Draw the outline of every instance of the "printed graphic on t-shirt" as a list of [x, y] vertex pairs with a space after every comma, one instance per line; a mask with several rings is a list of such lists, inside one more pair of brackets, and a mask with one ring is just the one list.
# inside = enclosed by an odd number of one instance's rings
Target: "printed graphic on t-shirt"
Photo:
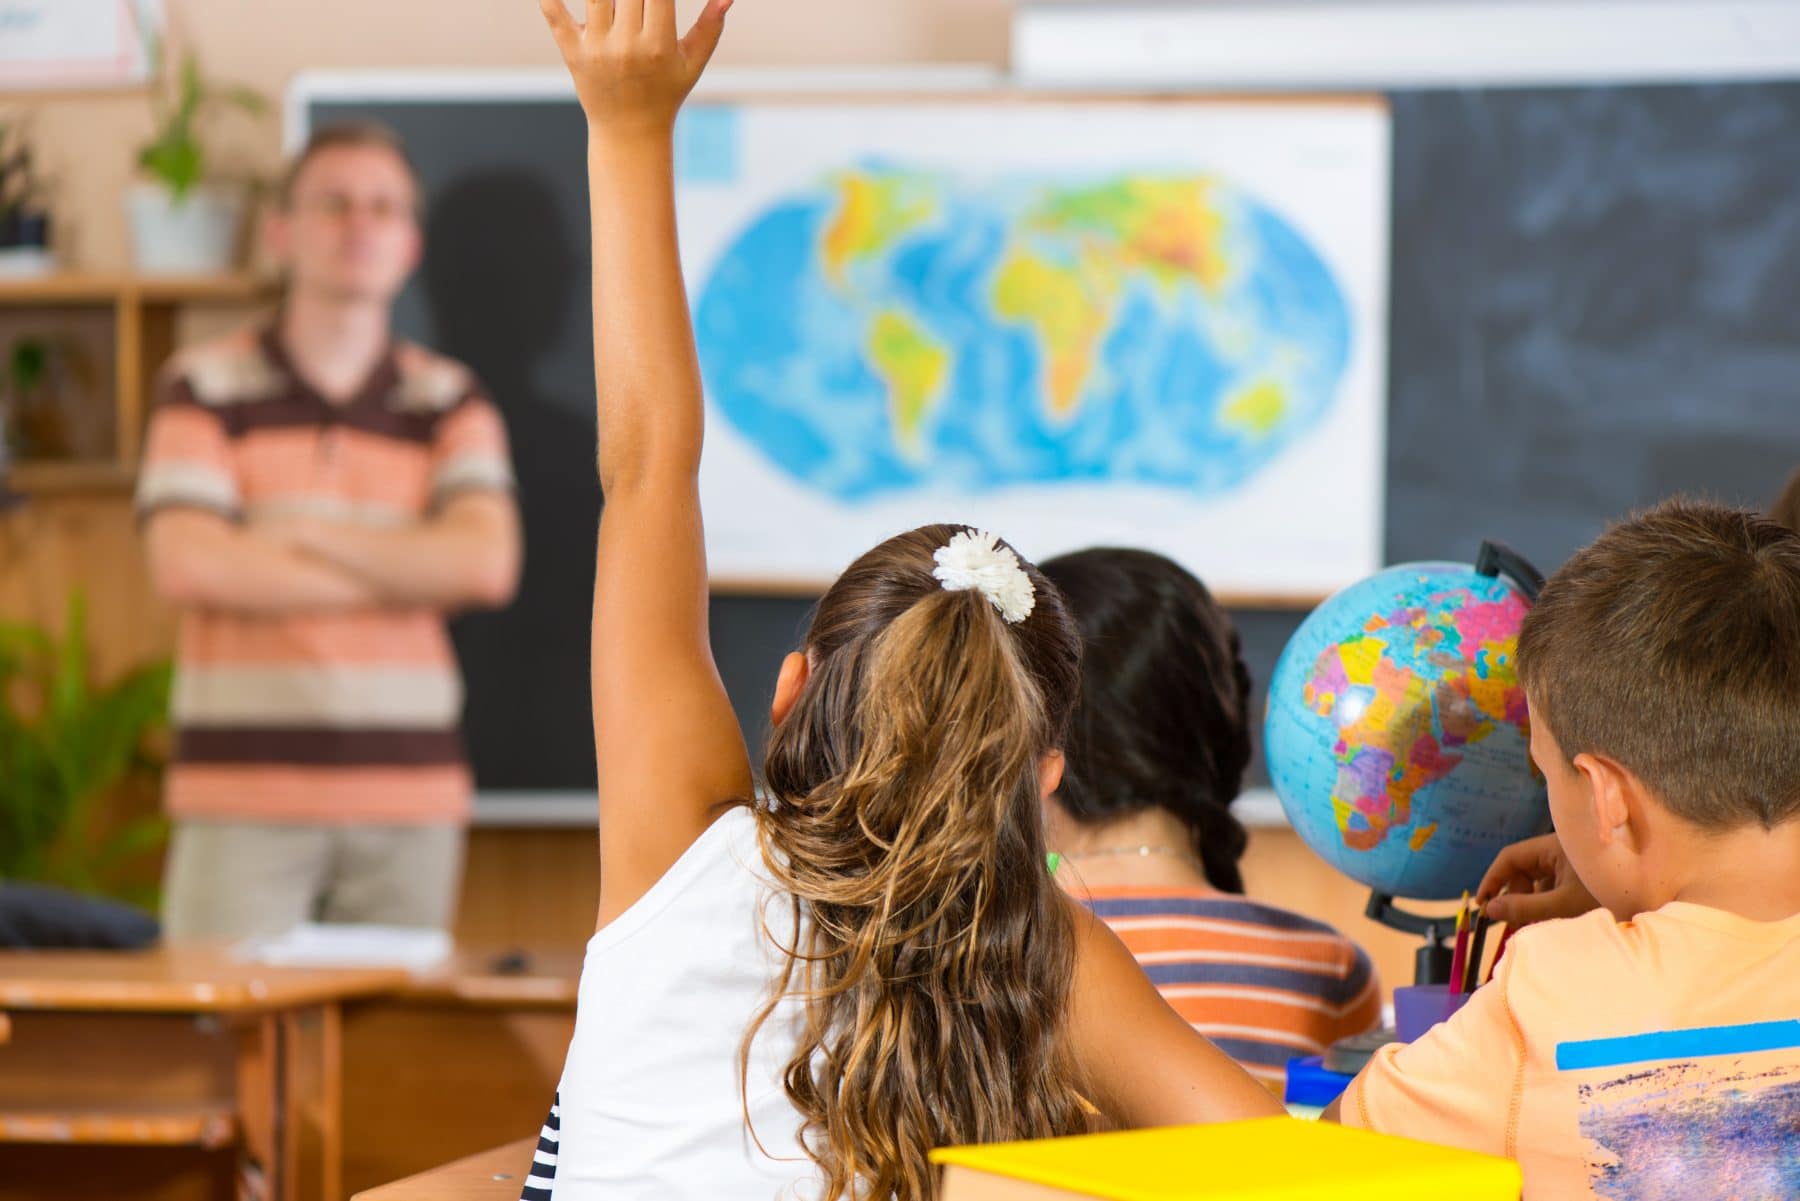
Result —
[[1596, 1196], [1612, 1201], [1682, 1201], [1702, 1197], [1728, 1201], [1760, 1201], [1800, 1197], [1800, 1020], [1655, 1033], [1558, 1045], [1557, 1068], [1592, 1075], [1578, 1086], [1581, 1134], [1590, 1142], [1589, 1177]]

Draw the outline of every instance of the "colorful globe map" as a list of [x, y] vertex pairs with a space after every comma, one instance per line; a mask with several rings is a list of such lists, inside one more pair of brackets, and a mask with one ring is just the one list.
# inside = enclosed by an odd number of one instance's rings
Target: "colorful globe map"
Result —
[[767, 206], [737, 234], [697, 289], [696, 330], [708, 396], [726, 421], [788, 476], [836, 501], [857, 502], [926, 487], [975, 492], [1031, 483], [1126, 482], [1210, 495], [1240, 484], [1316, 423], [1332, 404], [1349, 357], [1352, 333], [1346, 299], [1327, 265], [1294, 227], [1245, 192], [1217, 177], [1130, 175], [1074, 182], [1023, 179], [975, 184], [944, 175], [874, 165], [838, 173]]
[[1344, 874], [1390, 895], [1422, 899], [1450, 899], [1475, 886], [1501, 847], [1547, 829], [1547, 810], [1541, 779], [1531, 764], [1526, 700], [1515, 670], [1516, 639], [1529, 602], [1510, 580], [1476, 574], [1468, 565], [1423, 562], [1390, 569], [1334, 595], [1308, 617], [1282, 654], [1271, 681], [1265, 729], [1265, 752], [1272, 783], [1295, 830], [1309, 846]]

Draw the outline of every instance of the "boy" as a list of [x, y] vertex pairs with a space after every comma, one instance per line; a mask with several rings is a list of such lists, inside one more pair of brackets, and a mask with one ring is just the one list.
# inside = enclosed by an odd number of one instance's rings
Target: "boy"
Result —
[[1548, 585], [1521, 633], [1518, 664], [1531, 709], [1532, 755], [1546, 777], [1557, 837], [1511, 849], [1482, 885], [1493, 915], [1517, 922], [1581, 912], [1519, 934], [1487, 985], [1452, 1019], [1412, 1045], [1387, 1047], [1352, 1084], [1332, 1114], [1347, 1124], [1515, 1157], [1522, 1164], [1527, 1198], [1789, 1198], [1800, 1196], [1800, 613], [1800, 536], [1751, 513], [1677, 499], [1615, 527], [1572, 558]]

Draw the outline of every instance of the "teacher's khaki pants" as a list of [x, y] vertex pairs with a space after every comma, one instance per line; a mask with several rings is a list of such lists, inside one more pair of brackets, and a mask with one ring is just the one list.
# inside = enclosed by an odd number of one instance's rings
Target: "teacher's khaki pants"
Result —
[[163, 921], [166, 940], [229, 939], [278, 935], [303, 922], [368, 923], [448, 929], [453, 919], [461, 878], [466, 829], [459, 823], [385, 826], [283, 824], [235, 821], [181, 821], [173, 830], [164, 883]]

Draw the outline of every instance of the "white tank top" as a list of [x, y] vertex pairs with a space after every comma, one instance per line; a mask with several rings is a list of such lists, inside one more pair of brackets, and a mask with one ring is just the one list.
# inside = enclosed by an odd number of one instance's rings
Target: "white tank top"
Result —
[[[798, 1147], [799, 1118], [779, 1079], [793, 1048], [798, 1002], [787, 1001], [769, 1018], [752, 1048], [746, 1085], [740, 1089], [738, 1052], [742, 1037], [772, 986], [793, 927], [791, 905], [770, 883], [757, 842], [754, 814], [739, 806], [717, 819], [648, 892], [589, 941], [579, 988], [577, 1019], [559, 1090], [560, 1144], [555, 1150], [554, 1201], [763, 1201], [811, 1198], [819, 1192], [817, 1170]], [[756, 1138], [745, 1125], [746, 1102]]]

